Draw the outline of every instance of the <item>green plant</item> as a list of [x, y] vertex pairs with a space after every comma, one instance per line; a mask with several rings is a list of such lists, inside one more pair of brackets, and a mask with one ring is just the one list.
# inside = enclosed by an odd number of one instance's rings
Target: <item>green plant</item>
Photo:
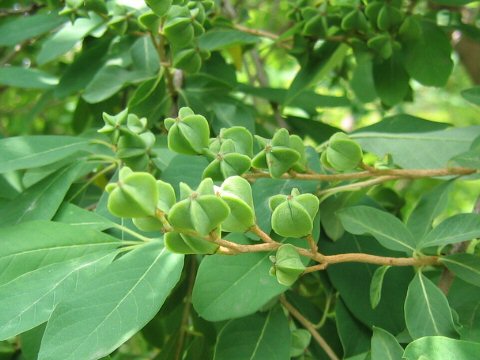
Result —
[[[427, 86], [445, 87], [454, 66], [449, 36], [452, 30], [475, 35], [479, 28], [458, 16], [457, 10], [471, 11], [475, 5], [442, 0], [441, 4], [395, 1], [278, 1], [256, 10], [257, 2], [150, 0], [145, 3], [124, 1], [7, 1], [0, 16], [0, 122], [0, 359], [52, 360], [59, 359], [382, 359], [442, 359], [444, 355], [473, 360], [480, 349], [478, 302], [480, 291], [480, 215], [471, 209], [478, 202], [480, 145], [479, 125], [456, 127], [403, 114], [402, 105], [418, 96], [410, 79]], [[354, 125], [354, 131], [326, 124], [318, 107], [347, 109], [354, 116], [382, 116], [382, 120], [371, 126]], [[268, 82], [268, 73], [293, 79], [287, 88]], [[18, 114], [27, 103], [34, 102], [34, 116], [8, 115], [10, 105]], [[478, 86], [461, 92], [475, 106], [480, 105]], [[288, 23], [277, 15], [266, 21], [262, 15], [288, 11]], [[319, 95], [322, 90], [337, 91], [336, 95]], [[256, 29], [268, 26], [277, 33]]]

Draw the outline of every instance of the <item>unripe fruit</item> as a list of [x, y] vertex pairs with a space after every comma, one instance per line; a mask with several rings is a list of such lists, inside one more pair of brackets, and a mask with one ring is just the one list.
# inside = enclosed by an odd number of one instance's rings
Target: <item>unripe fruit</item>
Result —
[[206, 236], [213, 230], [219, 226], [229, 215], [229, 209], [226, 203], [220, 198], [214, 195], [205, 194], [207, 190], [202, 188], [208, 184], [213, 194], [213, 184], [211, 179], [205, 179], [199, 186], [196, 191], [192, 191], [188, 197], [174, 205], [170, 210], [168, 216], [168, 220], [174, 228], [180, 231], [197, 231], [201, 236]]
[[277, 195], [270, 198], [269, 205], [273, 212], [271, 222], [273, 230], [278, 234], [285, 237], [293, 237], [298, 238], [306, 236], [312, 233], [313, 227], [313, 221], [318, 211], [319, 201], [317, 197], [312, 194], [299, 194], [298, 189], [293, 189], [290, 196], [282, 195]]
[[230, 213], [229, 215], [222, 224], [222, 230], [229, 232], [245, 232], [255, 224], [255, 217], [251, 187], [249, 182], [240, 176], [234, 176], [226, 179], [223, 183], [221, 187], [217, 190], [217, 194], [223, 199], [230, 209]]
[[108, 200], [107, 206], [110, 212], [118, 217], [139, 218], [155, 215], [156, 207], [159, 197], [155, 179], [151, 174], [144, 172], [133, 172], [129, 168], [125, 167], [120, 170], [119, 181], [108, 185], [106, 191], [110, 193]]
[[208, 148], [210, 130], [207, 120], [202, 115], [189, 115], [184, 117], [180, 116], [176, 119], [170, 118], [165, 119], [164, 123], [168, 131], [168, 145], [169, 149], [175, 152], [190, 155], [201, 154], [205, 148]]
[[344, 133], [336, 133], [330, 138], [328, 148], [321, 154], [321, 159], [322, 163], [325, 167], [329, 167], [339, 171], [347, 171], [355, 169], [361, 163], [363, 156], [361, 148], [356, 142], [352, 140]]
[[271, 273], [276, 276], [278, 282], [283, 285], [287, 286], [291, 286], [305, 270], [305, 266], [302, 262], [298, 253], [293, 245], [289, 244], [285, 244], [279, 247], [274, 258], [274, 264], [271, 270]]

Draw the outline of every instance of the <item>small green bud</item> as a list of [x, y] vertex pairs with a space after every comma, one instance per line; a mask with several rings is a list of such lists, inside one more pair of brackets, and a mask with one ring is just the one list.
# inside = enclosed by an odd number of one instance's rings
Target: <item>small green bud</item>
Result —
[[394, 27], [399, 25], [403, 19], [403, 15], [401, 11], [397, 8], [387, 3], [385, 3], [379, 12], [377, 19], [377, 25], [380, 30], [387, 31]]
[[143, 172], [134, 172], [130, 169], [125, 167], [120, 170], [119, 181], [108, 185], [106, 189], [109, 194], [107, 206], [110, 212], [118, 217], [139, 218], [155, 215], [156, 207], [159, 197], [155, 179], [151, 174]]
[[368, 29], [368, 24], [367, 20], [362, 12], [357, 9], [350, 11], [342, 20], [341, 25], [341, 26], [343, 30], [356, 30], [366, 32]]
[[277, 250], [275, 257], [275, 261], [273, 267], [273, 271], [279, 283], [286, 286], [291, 286], [305, 270], [305, 266], [302, 262], [298, 253], [293, 245], [289, 244], [285, 244], [280, 246]]
[[377, 21], [379, 14], [380, 11], [383, 6], [384, 3], [379, 1], [372, 1], [367, 5], [365, 9], [365, 13], [369, 20], [372, 25], [377, 26]]
[[393, 48], [392, 41], [390, 37], [390, 36], [384, 34], [380, 34], [368, 40], [367, 44], [369, 48], [373, 49], [380, 56], [384, 59], [387, 59], [391, 57], [393, 53]]

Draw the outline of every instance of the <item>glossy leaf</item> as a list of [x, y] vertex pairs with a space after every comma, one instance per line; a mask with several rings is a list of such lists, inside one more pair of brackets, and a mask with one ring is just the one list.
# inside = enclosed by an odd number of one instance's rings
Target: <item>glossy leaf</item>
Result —
[[77, 286], [107, 266], [113, 259], [115, 253], [110, 251], [103, 251], [65, 262], [51, 264], [25, 273], [0, 287], [0, 305], [3, 309], [0, 315], [1, 326], [0, 331], [0, 340], [4, 340], [30, 329], [48, 320], [55, 307], [64, 297], [69, 295]]
[[[268, 253], [249, 253], [242, 256], [229, 257], [222, 255], [214, 255], [203, 259], [200, 265], [193, 291], [192, 303], [199, 315], [210, 321], [218, 321], [245, 316], [253, 313], [258, 310], [270, 300], [284, 291], [288, 288], [279, 284], [275, 278], [269, 275], [270, 262]], [[225, 239], [244, 244], [249, 242], [242, 234], [231, 234]]]
[[480, 214], [457, 214], [445, 220], [428, 233], [425, 236], [420, 242], [419, 247], [424, 248], [431, 246], [438, 246], [452, 244], [474, 239], [475, 238], [480, 237]]
[[[59, 304], [54, 310], [46, 328], [38, 357], [39, 360], [76, 359], [98, 358], [109, 354], [144, 326], [158, 311], [168, 295], [179, 279], [183, 264], [183, 256], [170, 253], [157, 241], [139, 247], [114, 262], [92, 280], [79, 287], [76, 292]], [[99, 298], [106, 299], [99, 303]]]
[[4, 67], [0, 68], [0, 84], [8, 86], [29, 89], [50, 89], [56, 86], [59, 82], [58, 78], [43, 71], [35, 69], [11, 66], [12, 67]]
[[386, 331], [378, 327], [373, 327], [373, 335], [371, 343], [372, 344], [371, 351], [371, 360], [402, 360], [403, 353], [403, 349], [393, 335]]
[[420, 272], [418, 272], [412, 281], [409, 286], [405, 303], [405, 315], [406, 325], [409, 332], [413, 339], [417, 339], [421, 337], [428, 336], [440, 335], [452, 337], [457, 337], [457, 332], [453, 322], [452, 313], [447, 300], [445, 296], [437, 286]]
[[370, 286], [370, 302], [373, 309], [376, 308], [381, 298], [382, 289], [384, 277], [387, 271], [391, 266], [385, 266], [378, 267], [375, 271], [372, 278]]
[[103, 23], [103, 19], [99, 16], [93, 13], [90, 18], [79, 18], [73, 23], [68, 23], [60, 30], [53, 35], [53, 36], [43, 43], [42, 47], [37, 57], [37, 61], [41, 65], [53, 60], [67, 52], [73, 48], [75, 44], [84, 38], [88, 34], [98, 27]]
[[465, 341], [453, 339], [441, 336], [428, 336], [416, 340], [408, 345], [405, 350], [404, 359], [409, 360], [415, 360], [424, 358], [431, 360], [458, 359], [475, 359], [478, 355], [480, 351], [480, 344], [476, 342]]
[[367, 129], [350, 135], [351, 138], [359, 142], [364, 150], [377, 154], [380, 158], [389, 153], [393, 158], [394, 162], [401, 167], [412, 169], [424, 169], [443, 168], [452, 157], [465, 151], [469, 150], [471, 143], [478, 134], [480, 130], [480, 126], [475, 126], [460, 128], [448, 128], [444, 130], [424, 132], [418, 133], [407, 128], [403, 132], [401, 129], [402, 125], [399, 130], [394, 134], [383, 132], [371, 132]]
[[453, 69], [453, 62], [451, 58], [451, 54], [452, 48], [448, 36], [444, 33], [442, 29], [433, 23], [424, 20], [421, 24], [422, 30], [421, 35], [414, 40], [406, 43], [405, 50], [405, 68], [410, 76], [424, 85], [429, 86], [444, 86], [446, 83]]
[[115, 224], [109, 220], [96, 213], [79, 207], [73, 204], [69, 203], [64, 203], [57, 211], [53, 220], [59, 222], [65, 223], [79, 228], [86, 229], [91, 229], [95, 230], [102, 231], [115, 226]]
[[457, 276], [463, 280], [476, 286], [480, 287], [480, 259], [477, 255], [471, 254], [454, 254], [444, 257], [440, 257], [440, 262], [444, 264], [447, 268]]
[[90, 150], [87, 139], [68, 136], [60, 136], [46, 135], [44, 136], [26, 136], [6, 138], [0, 140], [0, 172], [2, 173], [19, 169], [34, 168], [50, 164], [58, 161], [78, 152]]
[[238, 30], [232, 29], [216, 29], [216, 30], [207, 32], [198, 39], [199, 43], [199, 47], [203, 50], [213, 51], [239, 44], [243, 45], [246, 44], [254, 44], [260, 41], [259, 37]]
[[0, 25], [0, 46], [13, 46], [19, 44], [23, 41], [43, 34], [59, 26], [67, 21], [67, 19], [52, 12], [53, 13], [40, 13], [26, 17], [14, 17], [11, 21], [5, 22]]
[[117, 239], [101, 232], [89, 229], [80, 230], [75, 226], [55, 222], [41, 221], [32, 221], [9, 227], [0, 228], [0, 285], [5, 284], [23, 274], [44, 266], [61, 262], [87, 255], [108, 250], [113, 251], [122, 243]]
[[23, 192], [9, 202], [0, 204], [0, 212], [5, 215], [0, 218], [0, 225], [12, 225], [27, 221], [38, 220], [49, 220], [53, 217], [63, 201], [66, 194], [76, 177], [83, 164], [74, 164], [69, 166], [62, 168], [38, 183]]
[[350, 233], [358, 235], [367, 233], [372, 235], [379, 241], [381, 245], [389, 249], [400, 251], [405, 251], [410, 252], [415, 250], [415, 240], [410, 232], [399, 219], [388, 213], [371, 207], [363, 206], [357, 206], [344, 209], [337, 212], [345, 229]]
[[475, 86], [477, 87], [470, 88], [462, 91], [461, 93], [463, 97], [472, 103], [480, 106], [480, 86]]
[[447, 206], [448, 196], [453, 185], [453, 182], [447, 182], [441, 184], [422, 196], [414, 209], [408, 218], [406, 224], [409, 229], [416, 238], [421, 239], [425, 234], [431, 230], [433, 221], [445, 208]]
[[239, 359], [262, 360], [266, 359], [279, 360], [286, 360], [290, 359], [290, 332], [287, 319], [283, 311], [280, 307], [276, 307], [269, 311], [264, 313], [259, 313], [239, 319], [229, 321], [222, 329], [219, 334], [215, 350], [214, 360], [230, 360]]

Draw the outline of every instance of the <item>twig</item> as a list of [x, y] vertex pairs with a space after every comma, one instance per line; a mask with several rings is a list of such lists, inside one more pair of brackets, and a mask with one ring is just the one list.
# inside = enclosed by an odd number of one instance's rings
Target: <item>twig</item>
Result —
[[171, 114], [173, 115], [178, 112], [176, 101], [178, 95], [172, 74], [170, 71], [171, 67], [171, 63], [168, 58], [165, 51], [165, 38], [163, 34], [161, 34], [158, 43], [153, 33], [150, 33], [150, 36], [158, 54], [160, 62], [164, 68], [164, 72], [167, 88], [170, 96], [172, 100], [172, 105]]
[[[280, 178], [285, 179], [312, 180], [333, 182], [335, 181], [361, 179], [366, 178], [384, 176], [388, 175], [405, 178], [416, 178], [431, 177], [455, 175], [469, 175], [478, 171], [475, 169], [457, 167], [452, 168], [428, 169], [393, 169], [381, 170], [379, 169], [340, 174], [296, 173], [292, 172], [283, 174]], [[260, 178], [269, 178], [272, 176], [267, 172], [257, 172], [241, 175], [248, 180], [254, 180]]]
[[253, 225], [255, 226], [251, 227], [249, 231], [255, 234], [261, 238], [264, 242], [269, 243], [274, 243], [274, 242], [269, 235], [264, 232], [258, 225]]
[[355, 191], [363, 188], [375, 185], [392, 180], [399, 179], [399, 176], [383, 176], [359, 182], [349, 184], [331, 188], [324, 190], [318, 192], [317, 195], [323, 200], [328, 197], [339, 192], [351, 191]]
[[280, 302], [291, 315], [308, 331], [309, 331], [314, 339], [327, 355], [331, 360], [340, 360], [340, 359], [326, 341], [320, 334], [312, 323], [306, 318], [291, 304], [286, 300], [285, 296], [282, 295], [280, 298]]
[[181, 324], [179, 338], [177, 343], [175, 359], [180, 360], [182, 357], [182, 352], [186, 336], [186, 329], [188, 325], [189, 315], [190, 317], [191, 299], [191, 295], [193, 287], [195, 281], [196, 269], [196, 262], [194, 256], [190, 256], [190, 262], [188, 282], [188, 288], [183, 311]]

